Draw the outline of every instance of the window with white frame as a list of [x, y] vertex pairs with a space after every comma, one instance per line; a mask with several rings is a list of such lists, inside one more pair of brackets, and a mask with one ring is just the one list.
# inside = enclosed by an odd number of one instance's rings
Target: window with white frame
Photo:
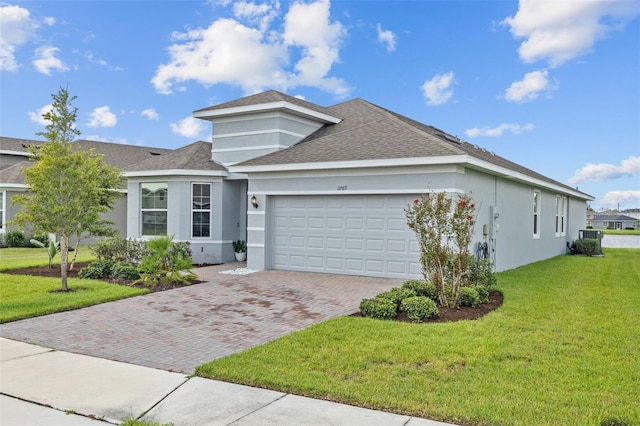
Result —
[[566, 215], [567, 197], [557, 195], [556, 198], [556, 205], [555, 228], [555, 236], [566, 236]]
[[207, 183], [192, 183], [192, 238], [205, 238], [211, 236], [211, 184]]
[[541, 200], [541, 196], [540, 191], [534, 189], [533, 202], [533, 238], [540, 238], [540, 218]]
[[142, 236], [156, 236], [167, 235], [167, 217], [168, 195], [168, 186], [166, 182], [156, 182], [152, 183], [141, 183], [141, 206]]
[[5, 202], [5, 192], [0, 192], [0, 232], [5, 230], [4, 229], [5, 208], [5, 206], [4, 208]]

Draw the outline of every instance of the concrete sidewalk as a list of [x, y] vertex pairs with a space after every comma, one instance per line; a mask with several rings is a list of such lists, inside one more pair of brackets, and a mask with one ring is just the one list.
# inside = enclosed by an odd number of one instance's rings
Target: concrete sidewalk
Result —
[[118, 424], [130, 417], [149, 422], [172, 423], [176, 426], [187, 425], [281, 425], [445, 426], [444, 423], [394, 414], [240, 385], [189, 376], [182, 374], [55, 350], [7, 339], [0, 338], [0, 420], [3, 426], [26, 425], [94, 425]]

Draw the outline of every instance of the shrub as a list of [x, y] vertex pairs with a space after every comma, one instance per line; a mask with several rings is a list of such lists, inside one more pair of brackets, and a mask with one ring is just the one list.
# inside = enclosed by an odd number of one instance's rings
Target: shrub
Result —
[[400, 287], [396, 287], [386, 292], [381, 293], [376, 296], [376, 298], [382, 298], [387, 299], [394, 303], [396, 309], [399, 308], [402, 301], [407, 298], [416, 296], [416, 292], [412, 289]]
[[141, 276], [138, 282], [142, 282], [151, 285], [155, 285], [162, 281], [177, 282], [184, 283], [195, 279], [195, 274], [191, 271], [192, 267], [191, 252], [189, 242], [173, 243], [173, 236], [166, 236], [152, 239], [147, 242], [147, 246], [150, 254], [142, 259], [138, 268]]
[[430, 298], [435, 300], [436, 294], [436, 290], [435, 285], [427, 281], [419, 280], [411, 280], [405, 282], [401, 287], [415, 291], [416, 296], [422, 296]]
[[25, 236], [23, 232], [19, 230], [12, 230], [5, 233], [5, 244], [9, 247], [25, 247]]
[[394, 319], [397, 311], [396, 304], [391, 300], [384, 298], [377, 297], [372, 299], [363, 299], [360, 304], [359, 308], [364, 316], [377, 319], [387, 320]]
[[94, 255], [99, 259], [108, 259], [120, 262], [139, 263], [142, 258], [150, 254], [145, 241], [141, 240], [137, 240], [132, 238], [126, 239], [122, 237], [108, 237], [97, 240], [90, 248]]
[[460, 292], [461, 300], [461, 305], [465, 306], [476, 307], [481, 304], [481, 298], [478, 292], [475, 288], [471, 287], [463, 287]]
[[600, 426], [629, 426], [629, 424], [625, 421], [618, 418], [614, 416], [615, 417], [609, 417], [605, 418], [600, 422]]
[[92, 262], [87, 266], [83, 268], [79, 271], [79, 277], [85, 279], [100, 279], [112, 276], [113, 266], [117, 263], [110, 259], [99, 259], [99, 260]]
[[119, 280], [136, 280], [140, 278], [140, 275], [137, 269], [133, 264], [125, 262], [116, 262], [112, 268], [111, 275], [115, 278]]
[[587, 256], [592, 256], [598, 253], [599, 243], [597, 239], [586, 238], [584, 239], [579, 239], [574, 241], [575, 248], [578, 254], [584, 254]]
[[174, 258], [181, 255], [184, 259], [191, 258], [192, 254], [190, 247], [190, 242], [186, 241], [180, 242], [172, 242], [169, 251], [169, 257]]
[[435, 301], [428, 297], [422, 296], [415, 296], [404, 299], [401, 303], [401, 311], [405, 313], [410, 320], [417, 321], [422, 321], [430, 318], [439, 316], [439, 312], [437, 307]]
[[489, 297], [490, 291], [487, 287], [480, 285], [478, 285], [474, 287], [478, 294], [480, 299], [480, 303], [488, 303], [489, 301]]
[[493, 270], [493, 266], [490, 260], [473, 257], [470, 263], [469, 285], [484, 286], [490, 289], [496, 284], [496, 279]]

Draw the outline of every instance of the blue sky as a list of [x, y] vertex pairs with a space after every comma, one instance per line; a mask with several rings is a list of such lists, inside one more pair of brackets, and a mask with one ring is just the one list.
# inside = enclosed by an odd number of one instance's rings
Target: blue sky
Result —
[[80, 109], [77, 125], [82, 138], [146, 146], [178, 148], [196, 140], [210, 140], [210, 126], [192, 118], [192, 111], [268, 89], [276, 89], [324, 106], [358, 97], [439, 128], [596, 197], [593, 208], [640, 208], [640, 3], [636, 1], [377, 1], [211, 1], [19, 1], [0, 3], [0, 133], [5, 136], [31, 139], [44, 126], [40, 117], [61, 85], [78, 97], [74, 104]]

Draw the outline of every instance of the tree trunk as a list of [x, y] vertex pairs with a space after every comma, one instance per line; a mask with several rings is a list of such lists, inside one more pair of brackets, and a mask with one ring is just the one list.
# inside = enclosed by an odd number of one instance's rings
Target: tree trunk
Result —
[[77, 235], [77, 239], [76, 241], [74, 253], [70, 264], [69, 270], [73, 270], [77, 256], [78, 251], [79, 247], [80, 239], [80, 235]]
[[62, 291], [68, 291], [67, 280], [67, 268], [68, 258], [69, 236], [61, 236], [60, 244], [61, 256], [61, 279]]

